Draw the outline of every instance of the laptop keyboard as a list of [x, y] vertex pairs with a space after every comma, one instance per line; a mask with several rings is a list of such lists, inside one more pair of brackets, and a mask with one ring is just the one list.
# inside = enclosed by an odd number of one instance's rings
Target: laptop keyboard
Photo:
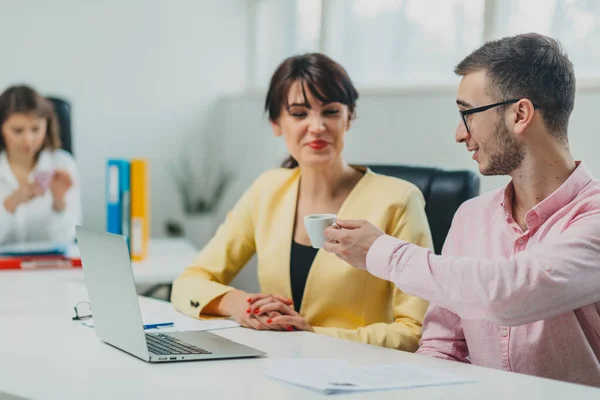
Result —
[[150, 334], [146, 333], [145, 335], [149, 351], [157, 355], [194, 354], [212, 354], [212, 353], [204, 349], [192, 345], [164, 334]]

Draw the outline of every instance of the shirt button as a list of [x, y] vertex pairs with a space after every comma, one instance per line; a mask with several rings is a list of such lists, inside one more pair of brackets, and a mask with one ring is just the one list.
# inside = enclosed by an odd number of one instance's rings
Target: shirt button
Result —
[[524, 240], [521, 238], [520, 239], [519, 238], [517, 242], [519, 245], [523, 245], [524, 244]]
[[503, 330], [502, 328], [501, 335], [503, 337], [507, 337], [509, 332], [508, 328], [504, 328]]
[[544, 220], [548, 218], [548, 214], [545, 214], [545, 213], [541, 215], [542, 219], [544, 219]]

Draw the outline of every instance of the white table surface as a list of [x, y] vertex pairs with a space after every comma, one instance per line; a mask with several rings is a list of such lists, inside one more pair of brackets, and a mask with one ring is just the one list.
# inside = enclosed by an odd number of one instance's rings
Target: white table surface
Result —
[[[239, 328], [219, 330], [214, 333], [265, 351], [269, 356], [259, 359], [196, 361], [165, 364], [149, 364], [97, 340], [94, 330], [72, 321], [72, 306], [88, 296], [79, 271], [25, 271], [13, 273], [2, 270], [0, 274], [0, 391], [31, 399], [198, 399], [310, 399], [328, 397], [311, 390], [279, 382], [262, 375], [272, 359], [344, 359], [355, 365], [362, 365], [404, 362], [415, 366], [436, 368], [474, 378], [477, 382], [457, 385], [338, 395], [332, 398], [381, 399], [424, 399], [497, 400], [504, 399], [551, 400], [600, 399], [600, 389], [570, 384], [435, 359], [423, 356], [302, 332], [265, 332]], [[187, 262], [167, 254], [176, 246], [167, 243], [146, 270], [141, 263], [135, 266], [136, 277], [161, 268], [173, 269], [171, 277], [176, 276]], [[169, 303], [141, 297], [143, 312], [175, 313]]]
[[[54, 310], [43, 315], [6, 316], [0, 318], [0, 391], [32, 399], [195, 399], [308, 399], [329, 397], [317, 392], [273, 380], [262, 375], [272, 359], [304, 358], [309, 359], [344, 359], [355, 365], [365, 365], [404, 362], [417, 366], [434, 368], [475, 378], [477, 382], [457, 385], [337, 395], [332, 398], [373, 399], [442, 399], [479, 400], [522, 399], [533, 400], [600, 399], [600, 389], [570, 384], [435, 359], [423, 356], [302, 332], [264, 332], [241, 328], [225, 329], [212, 332], [267, 352], [267, 358], [184, 362], [165, 364], [149, 364], [104, 343], [97, 339], [94, 330], [71, 321], [70, 303], [82, 298], [81, 283], [67, 284], [63, 303], [53, 302]], [[170, 304], [142, 297], [141, 304], [143, 311], [169, 313], [174, 312]], [[0, 300], [6, 299], [0, 292]]]
[[[69, 282], [84, 282], [84, 276], [81, 268], [71, 268], [67, 269], [29, 270], [0, 270], [0, 299], [8, 299], [0, 302], [0, 316], [6, 316], [32, 314], [43, 314], [56, 309], [56, 304], [64, 301], [66, 286]], [[136, 285], [146, 285], [169, 284], [192, 262], [198, 251], [188, 240], [180, 239], [164, 238], [166, 239], [151, 239], [149, 246], [149, 254], [146, 260], [132, 263]]]

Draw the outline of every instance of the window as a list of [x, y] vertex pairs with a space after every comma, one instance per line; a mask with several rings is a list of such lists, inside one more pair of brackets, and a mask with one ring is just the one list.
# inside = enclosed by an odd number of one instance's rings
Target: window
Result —
[[324, 52], [345, 66], [356, 84], [363, 87], [399, 86], [454, 82], [453, 68], [467, 53], [483, 43], [484, 0], [326, 0], [326, 18]]
[[255, 51], [254, 74], [255, 83], [259, 86], [266, 86], [272, 74], [278, 65], [286, 58], [292, 55], [308, 52], [315, 52], [320, 50], [321, 18], [322, 7], [321, 0], [256, 0], [255, 5]]
[[289, 55], [320, 50], [345, 66], [358, 87], [385, 88], [447, 84], [455, 84], [453, 70], [456, 64], [486, 40], [532, 31], [546, 34], [559, 40], [573, 61], [578, 78], [600, 78], [600, 27], [600, 1], [594, 0], [343, 0], [255, 0], [255, 85], [264, 87], [277, 65]]
[[547, 35], [559, 40], [573, 62], [577, 76], [585, 78], [600, 78], [600, 45], [600, 3], [596, 0], [504, 0], [497, 3], [496, 18], [495, 24], [497, 29], [496, 36], [500, 37], [533, 31]]

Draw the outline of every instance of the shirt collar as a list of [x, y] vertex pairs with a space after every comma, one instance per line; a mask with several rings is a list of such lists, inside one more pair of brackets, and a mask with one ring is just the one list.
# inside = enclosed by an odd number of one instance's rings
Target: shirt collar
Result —
[[[527, 212], [526, 219], [529, 227], [531, 212], [543, 220], [545, 220], [574, 199], [581, 191], [593, 178], [593, 177], [583, 162], [576, 160], [576, 168], [562, 185], [547, 197]], [[504, 191], [504, 199], [501, 205], [507, 218], [511, 218], [512, 214], [512, 202], [514, 195], [514, 186], [512, 180], [506, 187]]]

